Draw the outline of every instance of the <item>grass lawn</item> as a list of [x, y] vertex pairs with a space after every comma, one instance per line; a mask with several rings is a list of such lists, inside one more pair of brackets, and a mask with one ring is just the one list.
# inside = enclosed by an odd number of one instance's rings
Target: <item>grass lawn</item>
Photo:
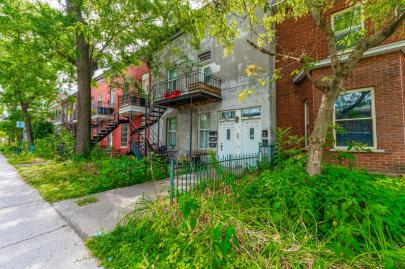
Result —
[[94, 164], [82, 161], [82, 162], [67, 161], [65, 162], [50, 162], [46, 164], [42, 164], [19, 167], [17, 169], [20, 174], [27, 182], [38, 190], [45, 200], [49, 202], [54, 202], [70, 198], [74, 198], [101, 191], [106, 189], [98, 179], [98, 169]]
[[307, 175], [302, 167], [288, 167], [263, 174], [255, 180], [247, 180], [243, 183], [230, 186], [222, 192], [186, 195], [180, 197], [177, 204], [170, 206], [168, 200], [147, 201], [128, 218], [127, 222], [117, 227], [110, 233], [95, 237], [87, 241], [87, 245], [105, 268], [299, 268], [398, 268], [404, 263], [405, 205], [405, 186], [403, 178], [387, 178], [345, 168], [334, 167], [328, 168], [322, 176], [312, 178]]
[[[162, 179], [167, 177], [167, 164], [155, 156], [151, 156], [142, 160], [138, 160], [132, 157], [124, 156], [111, 158], [105, 157], [94, 160], [78, 160], [56, 161], [50, 160], [37, 164], [32, 160], [41, 160], [34, 157], [28, 158], [10, 158], [9, 162], [15, 165], [21, 176], [31, 185], [38, 190], [45, 200], [49, 202], [54, 202], [66, 199], [81, 197], [87, 195], [117, 188], [129, 186], [149, 181]], [[29, 164], [27, 165], [20, 165], [22, 163]]]

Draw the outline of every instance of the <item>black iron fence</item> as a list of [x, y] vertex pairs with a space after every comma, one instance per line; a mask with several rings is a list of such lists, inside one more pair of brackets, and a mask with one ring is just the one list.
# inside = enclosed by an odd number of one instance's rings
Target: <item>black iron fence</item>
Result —
[[210, 155], [203, 161], [190, 158], [170, 160], [170, 195], [171, 203], [180, 194], [185, 193], [189, 193], [193, 191], [200, 191], [208, 189], [213, 190], [222, 188], [232, 183], [236, 183], [240, 179], [247, 175], [258, 173], [270, 167], [272, 163], [274, 155], [274, 145], [260, 145], [258, 152], [253, 154], [230, 155], [222, 157], [218, 159]]

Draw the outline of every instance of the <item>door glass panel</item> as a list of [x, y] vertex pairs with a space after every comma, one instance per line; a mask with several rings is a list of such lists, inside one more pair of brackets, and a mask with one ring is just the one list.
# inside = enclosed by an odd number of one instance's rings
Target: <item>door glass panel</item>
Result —
[[250, 128], [250, 139], [254, 139], [254, 128]]
[[231, 130], [229, 129], [227, 129], [226, 135], [226, 139], [229, 140], [230, 140], [231, 136]]

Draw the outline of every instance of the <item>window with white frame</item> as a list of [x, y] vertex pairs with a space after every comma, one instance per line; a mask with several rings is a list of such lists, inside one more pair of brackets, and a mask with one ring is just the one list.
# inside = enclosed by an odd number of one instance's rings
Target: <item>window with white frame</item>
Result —
[[147, 74], [143, 74], [142, 79], [142, 90], [144, 94], [148, 94], [149, 92], [149, 73], [145, 73]]
[[172, 148], [171, 149], [176, 147], [176, 135], [177, 125], [176, 118], [168, 118], [167, 121], [167, 144], [168, 148]]
[[110, 105], [113, 106], [114, 106], [115, 102], [115, 90], [113, 89], [111, 89], [110, 96]]
[[346, 9], [332, 14], [332, 28], [335, 33], [337, 45], [337, 50], [344, 50], [349, 49], [356, 45], [357, 41], [362, 37], [363, 33], [364, 26], [362, 14], [362, 5], [356, 5]]
[[356, 143], [369, 147], [376, 148], [375, 120], [374, 99], [374, 91], [370, 88], [363, 89], [347, 91], [340, 95], [335, 102], [335, 106], [334, 119], [337, 126], [335, 129], [336, 147], [347, 147], [351, 144]]
[[98, 97], [98, 107], [102, 107], [102, 97], [101, 92]]
[[199, 117], [199, 126], [198, 141], [199, 147], [200, 149], [204, 149], [208, 148], [209, 144], [210, 121], [210, 114], [208, 113], [206, 114], [200, 114]]
[[128, 125], [129, 124], [125, 123], [123, 125], [122, 123], [121, 134], [121, 147], [125, 147], [127, 146], [128, 130]]
[[176, 89], [176, 82], [177, 72], [175, 68], [173, 68], [168, 70], [168, 86], [167, 86], [169, 91], [172, 91]]

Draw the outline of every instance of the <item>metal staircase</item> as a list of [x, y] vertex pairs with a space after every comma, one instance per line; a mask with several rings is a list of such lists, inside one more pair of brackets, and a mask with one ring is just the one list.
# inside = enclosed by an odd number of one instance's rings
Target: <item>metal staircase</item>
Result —
[[138, 127], [129, 116], [120, 115], [119, 112], [115, 112], [111, 118], [98, 121], [92, 125], [92, 145], [100, 141], [106, 137], [122, 123], [128, 123], [130, 128], [130, 152], [140, 159], [152, 152], [163, 157], [167, 154], [167, 149], [163, 144], [157, 132], [153, 128], [154, 124], [159, 124], [159, 120], [168, 108], [154, 104], [153, 98], [146, 98], [145, 107], [145, 112], [142, 116], [141, 123]]
[[112, 117], [111, 119], [105, 119], [95, 122], [97, 123], [92, 124], [92, 141], [91, 139], [92, 144], [94, 144], [100, 141], [106, 137], [113, 131], [122, 123], [128, 123], [128, 119], [122, 118], [119, 114], [118, 112], [115, 112]]
[[164, 113], [165, 113], [166, 109], [165, 107], [157, 106], [150, 101], [146, 103], [145, 114], [142, 115], [141, 124], [137, 127], [132, 120], [129, 120], [129, 124], [131, 132], [131, 152], [139, 159], [147, 155], [152, 152], [161, 156], [164, 157], [167, 155], [167, 150], [160, 138], [158, 132], [157, 134], [153, 128], [153, 126], [158, 123]]

